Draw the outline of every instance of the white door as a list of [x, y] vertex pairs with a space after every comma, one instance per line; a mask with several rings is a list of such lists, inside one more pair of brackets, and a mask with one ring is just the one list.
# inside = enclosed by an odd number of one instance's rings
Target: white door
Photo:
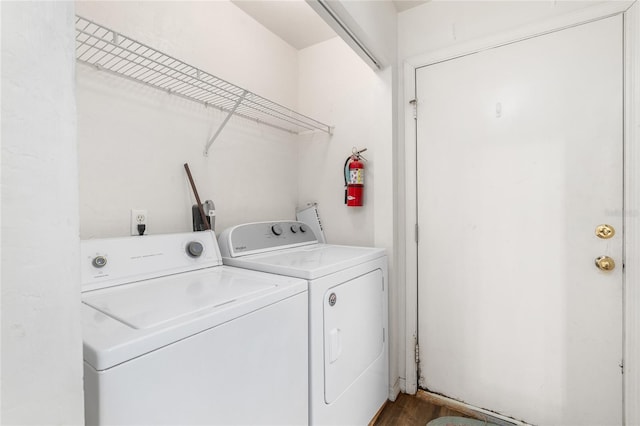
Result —
[[[420, 351], [419, 386], [480, 407], [539, 425], [613, 425], [622, 423], [622, 179], [623, 71], [622, 16], [616, 16], [417, 69], [416, 80], [418, 105], [417, 136], [419, 246], [418, 250], [418, 327]], [[594, 262], [599, 256], [610, 256], [616, 263], [614, 270], [601, 271]], [[616, 235], [606, 240], [595, 235], [596, 226], [610, 224]]]

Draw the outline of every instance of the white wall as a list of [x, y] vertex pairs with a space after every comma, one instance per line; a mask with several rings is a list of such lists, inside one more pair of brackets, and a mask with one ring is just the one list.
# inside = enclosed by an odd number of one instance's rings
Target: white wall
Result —
[[398, 55], [400, 61], [428, 52], [500, 33], [595, 5], [604, 1], [457, 1], [453, 2], [443, 1], [432, 1], [398, 14]]
[[625, 82], [626, 89], [625, 104], [625, 169], [627, 173], [625, 184], [625, 274], [625, 325], [627, 335], [625, 339], [625, 420], [627, 425], [640, 425], [640, 419], [640, 226], [640, 70], [640, 3], [636, 2], [625, 15], [625, 57], [626, 61]]
[[75, 118], [73, 2], [2, 2], [2, 307], [1, 311], [2, 333], [2, 423], [8, 425], [83, 424], [82, 347], [80, 323], [80, 305], [77, 170]]
[[[310, 133], [300, 135], [299, 154], [299, 205], [314, 201], [319, 204], [319, 210], [328, 242], [336, 244], [374, 245], [374, 214], [376, 169], [378, 164], [376, 145], [376, 136], [373, 132], [376, 118], [376, 102], [381, 93], [376, 93], [375, 87], [380, 85], [378, 76], [338, 37], [300, 51], [299, 68], [300, 87], [299, 106], [313, 116], [335, 126], [333, 135]], [[369, 160], [365, 164], [364, 206], [347, 208], [344, 204], [344, 187], [343, 168], [345, 160], [351, 153], [354, 146], [359, 149], [369, 148], [363, 155]]]
[[[131, 207], [148, 209], [148, 233], [191, 231], [191, 205], [196, 204], [182, 164], [189, 162], [201, 199], [211, 199], [216, 203], [218, 231], [235, 224], [252, 221], [294, 218], [297, 197], [297, 140], [293, 135], [236, 117], [231, 119], [210, 150], [209, 157], [202, 157], [204, 146], [226, 115], [220, 112], [96, 70], [79, 64], [77, 70], [78, 132], [80, 171], [80, 233], [82, 238], [121, 236], [129, 233]], [[77, 13], [268, 98], [295, 109], [297, 105], [297, 51], [263, 27], [228, 1], [212, 2], [77, 2]]]
[[[299, 106], [313, 116], [336, 126], [332, 136], [316, 133], [300, 135], [299, 156], [300, 169], [299, 178], [299, 204], [317, 202], [327, 241], [333, 244], [346, 244], [383, 247], [387, 249], [390, 263], [390, 339], [391, 382], [393, 386], [398, 376], [397, 359], [398, 355], [397, 324], [396, 282], [393, 278], [394, 247], [393, 242], [393, 150], [391, 68], [381, 72], [373, 72], [339, 37], [301, 50], [299, 59], [300, 83]], [[353, 147], [366, 148], [364, 207], [347, 207], [344, 203], [344, 188], [343, 169], [345, 160], [351, 153]]]

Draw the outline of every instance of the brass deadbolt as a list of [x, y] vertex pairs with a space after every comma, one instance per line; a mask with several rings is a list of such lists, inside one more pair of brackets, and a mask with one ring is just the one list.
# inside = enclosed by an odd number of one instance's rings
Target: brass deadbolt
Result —
[[597, 258], [596, 257], [595, 262], [596, 266], [601, 270], [606, 271], [610, 271], [614, 269], [615, 267], [615, 262], [611, 257], [607, 256], [601, 256]]
[[605, 224], [603, 224], [596, 227], [596, 231], [595, 232], [596, 236], [602, 239], [607, 239], [612, 238], [615, 234], [615, 230], [611, 225]]

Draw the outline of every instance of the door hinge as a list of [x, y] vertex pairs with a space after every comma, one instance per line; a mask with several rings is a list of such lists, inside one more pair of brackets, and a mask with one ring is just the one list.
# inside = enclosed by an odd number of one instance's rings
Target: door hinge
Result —
[[619, 366], [621, 370], [621, 374], [625, 375], [624, 374], [624, 360], [620, 360], [622, 361], [620, 362]]
[[415, 242], [418, 243], [419, 241], [419, 227], [417, 223], [415, 225], [415, 233], [414, 231], [415, 237]]
[[414, 99], [408, 102], [413, 106], [413, 118], [416, 119], [417, 119], [417, 99]]
[[419, 364], [420, 359], [419, 358], [419, 346], [417, 343], [415, 346], [415, 363], [418, 364]]

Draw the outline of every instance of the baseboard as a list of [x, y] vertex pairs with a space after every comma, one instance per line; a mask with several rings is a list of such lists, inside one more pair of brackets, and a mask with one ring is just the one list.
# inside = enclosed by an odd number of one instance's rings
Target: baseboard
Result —
[[389, 400], [387, 400], [379, 409], [372, 419], [370, 421], [368, 424], [368, 426], [374, 426], [377, 421], [377, 420], [382, 413], [386, 407], [391, 401]]
[[373, 426], [389, 402], [394, 402], [397, 398], [400, 392], [400, 379], [399, 377], [393, 385], [389, 387], [389, 392], [388, 399], [379, 409], [375, 415], [368, 424], [369, 426]]
[[395, 401], [400, 393], [402, 388], [401, 383], [402, 379], [401, 378], [397, 378], [395, 383], [389, 388], [389, 392], [388, 399], [391, 401]]
[[529, 426], [527, 423], [520, 421], [483, 409], [455, 400], [445, 396], [436, 394], [422, 390], [418, 390], [416, 397], [420, 398], [430, 403], [446, 407], [470, 417], [503, 426]]
[[406, 379], [401, 377], [398, 379], [399, 389], [401, 393], [409, 393], [407, 392]]

